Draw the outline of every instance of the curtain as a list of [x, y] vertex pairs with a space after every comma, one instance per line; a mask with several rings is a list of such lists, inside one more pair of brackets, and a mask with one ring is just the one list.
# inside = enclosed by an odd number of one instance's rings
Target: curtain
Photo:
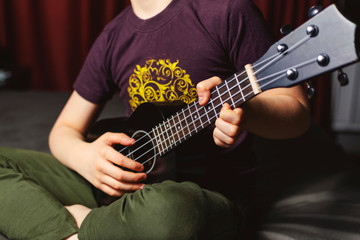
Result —
[[[44, 90], [70, 90], [75, 79], [94, 40], [108, 22], [129, 4], [129, 0], [62, 0], [58, 1], [50, 0], [0, 0], [0, 68], [12, 68], [16, 74], [17, 71], [28, 74], [28, 79], [23, 73], [18, 85], [28, 85], [31, 89]], [[304, 1], [290, 0], [254, 0], [263, 13], [277, 39], [281, 37], [279, 30], [282, 25], [289, 24], [295, 28], [308, 19], [307, 12], [312, 5], [320, 5], [325, 7], [331, 4], [333, 0], [308, 0]], [[326, 128], [330, 127], [330, 90], [329, 75], [324, 75], [313, 82], [317, 91], [316, 96], [312, 102], [312, 106], [314, 119]]]
[[290, 0], [254, 0], [262, 12], [265, 18], [269, 23], [272, 30], [279, 39], [281, 36], [279, 31], [281, 27], [288, 24], [296, 28], [307, 20], [309, 19], [308, 14], [308, 10], [313, 6], [321, 6], [324, 8], [328, 6], [334, 2], [333, 0], [308, 0], [304, 1]]
[[24, 69], [28, 69], [31, 76], [30, 88], [44, 90], [70, 90], [74, 80], [84, 60], [91, 45], [104, 26], [128, 4], [128, 1], [112, 0], [62, 0], [58, 1], [50, 0], [0, 0], [0, 46], [2, 55], [2, 59], [6, 58], [5, 64], [12, 68], [15, 73]]

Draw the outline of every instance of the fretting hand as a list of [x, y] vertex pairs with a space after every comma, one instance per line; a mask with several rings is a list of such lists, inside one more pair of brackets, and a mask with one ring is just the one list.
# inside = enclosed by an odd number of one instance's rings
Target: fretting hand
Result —
[[[215, 144], [221, 147], [228, 148], [234, 143], [242, 130], [241, 123], [244, 117], [244, 112], [242, 108], [238, 108], [232, 109], [229, 104], [225, 103], [222, 108], [220, 112], [219, 118], [215, 122], [215, 128], [213, 132], [213, 136]], [[210, 97], [210, 90], [222, 82], [222, 80], [218, 77], [213, 77], [198, 83], [197, 88], [200, 105], [205, 105], [209, 101]]]

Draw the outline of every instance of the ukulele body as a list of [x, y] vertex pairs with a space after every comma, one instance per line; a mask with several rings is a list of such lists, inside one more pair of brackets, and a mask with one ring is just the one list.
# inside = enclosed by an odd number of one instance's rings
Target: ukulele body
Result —
[[96, 122], [90, 131], [87, 137], [88, 141], [93, 141], [106, 132], [113, 132], [124, 133], [137, 140], [132, 147], [125, 147], [121, 145], [114, 145], [113, 147], [124, 155], [143, 164], [145, 168], [144, 172], [148, 174], [147, 183], [151, 183], [160, 182], [169, 179], [175, 179], [176, 175], [175, 151], [171, 151], [160, 157], [156, 144], [156, 140], [151, 135], [152, 129], [158, 124], [185, 105], [181, 102], [173, 102], [171, 103], [145, 103], [140, 105], [129, 118], [124, 117], [105, 119]]

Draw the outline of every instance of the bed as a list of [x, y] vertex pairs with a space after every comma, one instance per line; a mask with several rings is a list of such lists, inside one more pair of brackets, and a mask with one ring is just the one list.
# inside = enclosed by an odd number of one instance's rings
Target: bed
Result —
[[[251, 239], [268, 240], [309, 240], [325, 239], [330, 240], [360, 239], [360, 179], [358, 169], [358, 163], [344, 153], [340, 146], [334, 143], [331, 138], [324, 133], [320, 127], [313, 123], [311, 129], [300, 138], [288, 140], [269, 140], [254, 136], [253, 147], [256, 151], [259, 160], [258, 189], [255, 212], [257, 221], [256, 237], [251, 235]], [[0, 141], [0, 146], [16, 147], [48, 152], [47, 135], [71, 92], [52, 92], [0, 90], [0, 133], [2, 137]], [[124, 105], [118, 97], [114, 97], [106, 107], [100, 118], [120, 117], [124, 114]], [[0, 240], [7, 239], [0, 235]]]

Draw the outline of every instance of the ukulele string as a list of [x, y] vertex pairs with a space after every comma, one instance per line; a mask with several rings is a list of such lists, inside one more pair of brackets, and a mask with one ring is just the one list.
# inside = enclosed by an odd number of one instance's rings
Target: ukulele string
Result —
[[[268, 62], [274, 59], [274, 58], [278, 58], [280, 56], [285, 54], [293, 48], [291, 48], [284, 51], [285, 52], [275, 54], [263, 60], [258, 63], [254, 64], [253, 67], [256, 67], [264, 63], [264, 62]], [[233, 74], [235, 75], [235, 78], [230, 79], [229, 82], [229, 83], [234, 80], [238, 77], [245, 73], [247, 71], [244, 71], [237, 74]], [[128, 157], [139, 149], [149, 143], [144, 143], [144, 144], [136, 149], [132, 152], [127, 155], [127, 157]], [[126, 150], [132, 146], [123, 146], [123, 148], [117, 152], [122, 153]], [[139, 141], [145, 137], [147, 136], [145, 135], [137, 139], [136, 140], [134, 144], [138, 141]], [[237, 84], [239, 85], [243, 83], [243, 82], [247, 80], [247, 78], [244, 79]], [[215, 90], [212, 90], [211, 94], [215, 94]], [[218, 89], [220, 89], [225, 85], [223, 85]], [[250, 85], [248, 85], [243, 89], [245, 89]], [[217, 97], [213, 100], [215, 101], [217, 98]]]
[[[285, 75], [287, 70], [282, 70], [284, 71], [280, 71], [277, 73], [271, 75], [273, 76], [267, 76], [262, 78], [256, 81], [259, 82], [260, 82], [279, 74], [281, 75], [274, 79], [260, 86], [263, 87], [264, 87], [270, 84], [275, 82], [276, 81], [280, 78], [284, 76], [282, 76], [285, 72]], [[313, 59], [311, 59], [307, 61], [300, 64], [296, 65], [290, 68], [298, 69], [296, 68], [300, 68], [304, 66], [312, 63], [317, 62], [317, 58]]]
[[[271, 75], [255, 80], [259, 83], [260, 87], [261, 88], [262, 88], [268, 85], [277, 81], [281, 78], [285, 76], [283, 75], [286, 74], [287, 69], [285, 69], [277, 72]], [[316, 62], [317, 60], [318, 59], [314, 58], [300, 64], [292, 66], [291, 68], [300, 68], [312, 63]], [[232, 107], [236, 107], [237, 103], [238, 103], [244, 100], [241, 98], [234, 102], [234, 104], [229, 104], [232, 105], [234, 106]], [[273, 79], [263, 84], [260, 83], [266, 80], [270, 78], [274, 78]], [[226, 99], [222, 101], [227, 102], [230, 100], [231, 100], [231, 96], [230, 96]], [[251, 86], [251, 84], [249, 84], [243, 88], [243, 90]], [[244, 95], [244, 97], [248, 97], [249, 95], [253, 93], [254, 92], [247, 93], [249, 94]], [[217, 116], [210, 116], [209, 121], [213, 119], [213, 118]], [[204, 117], [207, 113], [205, 112], [204, 114], [200, 116], [200, 118]], [[234, 93], [234, 95], [238, 94], [241, 92], [241, 88], [240, 91]], [[233, 86], [233, 87], [229, 89], [231, 90], [237, 86]], [[214, 108], [222, 106], [220, 104]], [[181, 121], [185, 120], [186, 124], [187, 123], [186, 119], [184, 119]], [[188, 125], [184, 126], [187, 127], [188, 127]], [[255, 74], [259, 72], [257, 70], [257, 72]], [[205, 109], [205, 106], [201, 106], [204, 107]]]
[[[310, 38], [310, 36], [307, 36], [301, 40], [297, 43], [283, 52], [278, 53], [260, 62], [253, 65], [255, 67], [260, 65], [266, 63], [257, 70], [251, 75], [255, 75], [265, 69], [270, 65], [275, 62], [284, 55], [296, 48], [302, 44]], [[158, 136], [160, 137], [162, 134], [164, 140], [161, 142], [165, 142], [167, 141], [171, 142], [170, 139], [172, 136], [173, 140], [175, 135], [170, 128], [171, 132], [172, 132], [170, 136], [166, 132], [162, 131]], [[278, 72], [266, 77], [257, 80], [257, 83], [280, 74], [281, 75], [288, 70], [282, 70]], [[196, 120], [188, 124], [186, 120], [187, 119], [181, 119], [179, 123], [181, 127], [181, 121], [186, 121], [186, 127], [191, 131], [187, 134], [191, 134], [193, 131], [197, 131], [198, 127], [191, 130], [189, 126], [195, 122]], [[139, 150], [152, 141], [152, 139], [135, 149], [126, 156], [129, 157], [135, 152]], [[230, 91], [242, 83], [246, 81], [250, 77], [246, 77], [241, 81], [233, 86], [229, 89]], [[156, 147], [159, 147], [160, 143], [152, 148], [135, 159], [135, 162], [144, 155], [151, 151]], [[228, 84], [235, 80], [239, 76], [245, 73], [245, 70], [237, 75], [235, 73], [235, 78], [229, 79]], [[270, 81], [260, 87], [263, 87], [278, 80], [282, 75]], [[295, 68], [308, 64], [317, 60], [309, 60], [309, 61], [294, 67]], [[189, 104], [189, 109], [194, 107], [196, 108], [197, 101], [194, 101], [191, 107]], [[216, 97], [213, 100], [213, 102], [219, 98], [225, 94], [221, 94]], [[252, 85], [250, 83], [241, 90], [245, 90]], [[119, 151], [120, 153], [131, 146], [127, 146]], [[216, 116], [211, 116], [213, 117], [208, 118], [209, 122], [211, 120]], [[200, 109], [197, 109], [197, 113], [198, 111], [205, 107], [201, 105]], [[160, 125], [166, 126], [164, 120]], [[236, 101], [237, 102], [233, 104], [235, 108], [235, 106], [241, 99]], [[136, 140], [137, 141], [141, 139], [146, 136], [145, 135]], [[220, 89], [226, 85], [222, 84], [219, 88]], [[206, 110], [204, 115], [200, 115], [200, 119], [206, 114]], [[226, 103], [231, 97], [224, 100]], [[144, 164], [152, 159], [149, 159], [142, 164]], [[179, 134], [175, 128], [175, 131], [179, 137]], [[249, 96], [250, 92], [243, 97]], [[210, 93], [214, 95], [215, 90]], [[241, 92], [240, 86], [240, 91], [235, 93], [236, 94]], [[154, 157], [161, 154], [157, 153]], [[168, 145], [165, 149], [167, 151], [168, 149]], [[218, 104], [215, 108], [220, 106]], [[165, 134], [169, 136], [167, 138]], [[209, 102], [212, 101], [211, 98]], [[181, 143], [181, 137], [180, 140]], [[166, 127], [165, 128], [167, 131]], [[186, 140], [186, 135], [185, 138]]]
[[[257, 63], [252, 66], [253, 68], [262, 65], [260, 64], [265, 64], [257, 70], [251, 75], [255, 75], [264, 70], [269, 66], [275, 62], [280, 58], [285, 55], [289, 52], [295, 49], [311, 38], [309, 35], [305, 36], [305, 37], [289, 48], [282, 52], [279, 52], [258, 63]], [[229, 79], [226, 84], [229, 84], [240, 76], [246, 72], [244, 71], [236, 75], [235, 73], [235, 78]], [[168, 137], [168, 138], [164, 135], [168, 133], [163, 131], [159, 136], [163, 135], [164, 140], [163, 142], [169, 141], [170, 137]], [[227, 85], [223, 84], [214, 90], [212, 90], [211, 94], [213, 94], [218, 90]], [[242, 84], [245, 81], [249, 79], [247, 78], [244, 79], [238, 83], [238, 85]], [[214, 98], [213, 101], [217, 100], [219, 97], [221, 101], [222, 94]], [[241, 90], [244, 90], [251, 86], [251, 84], [250, 84], [246, 86]], [[277, 75], [282, 73], [282, 71], [277, 72], [271, 76]], [[229, 91], [238, 86], [236, 84], [230, 88]], [[204, 107], [205, 106], [201, 106], [197, 111], [198, 113], [200, 109]], [[196, 109], [196, 107], [197, 101], [193, 104]], [[170, 136], [174, 138], [175, 133]], [[186, 121], [186, 127], [190, 128], [189, 127]], [[239, 92], [234, 93], [238, 95]], [[201, 118], [205, 115], [203, 115], [199, 117]], [[211, 103], [211, 98], [209, 102]], [[224, 100], [227, 101], [228, 99]], [[218, 107], [217, 105], [215, 108]], [[182, 120], [181, 119], [180, 124]], [[235, 103], [234, 106], [235, 108]]]
[[[267, 79], [275, 76], [280, 74], [281, 75], [280, 76], [267, 83], [262, 85], [261, 87], [263, 87], [278, 80], [279, 78], [283, 77], [281, 74], [285, 73], [288, 70], [283, 70], [268, 76], [257, 80], [257, 82], [261, 82]], [[160, 144], [162, 144], [163, 143], [159, 143], [159, 144], [155, 145], [147, 151], [142, 154], [135, 159], [134, 160], [136, 161], [142, 157], [149, 152], [154, 150], [155, 147], [159, 147]], [[293, 67], [300, 67], [316, 61], [316, 59], [312, 60], [310, 60], [304, 63], [298, 65]], [[175, 138], [174, 137], [175, 134], [170, 135], [170, 137], [167, 138], [165, 137], [165, 133], [162, 132], [160, 135], [164, 135], [164, 139], [162, 142], [170, 141], [169, 140], [170, 138], [171, 137]], [[149, 159], [142, 163], [143, 164], [147, 163], [149, 161], [153, 158], [156, 157], [162, 153], [156, 153], [153, 157]], [[148, 142], [134, 150], [131, 154], [143, 147], [145, 145], [149, 143], [150, 142]], [[186, 127], [190, 129], [186, 119], [182, 119], [181, 121], [186, 121]], [[189, 133], [190, 135], [193, 131], [197, 131], [198, 127], [190, 131]], [[216, 116], [209, 117], [209, 121], [213, 119]], [[246, 93], [245, 97], [249, 96], [252, 92], [251, 92], [247, 94]], [[243, 88], [244, 89], [249, 88], [250, 84]], [[232, 98], [230, 97], [226, 99], [223, 101], [227, 101]], [[237, 100], [234, 106], [235, 108], [236, 103], [243, 99], [238, 99], [240, 100]], [[248, 79], [249, 78], [245, 78], [242, 82]], [[259, 71], [255, 71], [257, 72], [253, 74], [255, 74], [259, 73]], [[192, 122], [189, 122], [193, 124], [196, 120]], [[194, 106], [189, 106], [190, 109]], [[201, 115], [200, 118], [204, 116], [205, 115]], [[238, 92], [234, 94], [238, 94], [240, 92]], [[222, 105], [220, 105], [215, 106], [218, 107]], [[235, 86], [231, 88], [232, 90]], [[165, 120], [164, 122], [161, 124], [164, 124]], [[167, 150], [169, 149], [164, 149]]]
[[[277, 61], [278, 59], [285, 55], [289, 52], [295, 49], [300, 46], [304, 43], [310, 39], [312, 38], [310, 37], [312, 36], [308, 35], [302, 39], [292, 46], [285, 51], [279, 54], [273, 59], [259, 68], [256, 73], [251, 74], [254, 75], [255, 75], [259, 72], [260, 72], [266, 68], [270, 65]], [[256, 67], [257, 66], [256, 64], [252, 67]]]
[[[175, 134], [172, 131], [170, 126], [170, 128], [166, 127], [166, 121], [165, 119], [162, 123], [158, 124], [157, 128], [160, 124], [160, 128], [161, 130], [161, 125], [165, 126], [165, 131], [161, 131], [161, 133], [157, 135], [160, 139], [161, 137], [165, 140], [161, 141], [164, 142], [169, 141], [170, 137], [174, 139]], [[127, 154], [126, 157], [129, 157], [137, 151], [139, 150], [148, 144], [153, 140], [151, 138], [149, 141], [138, 147]], [[192, 131], [190, 128], [190, 125], [197, 120], [191, 120], [193, 121], [189, 123], [184, 119], [180, 119], [180, 121], [176, 124], [178, 124], [182, 125], [182, 121], [185, 121], [185, 128], [186, 128], [190, 129], [189, 135], [190, 134], [192, 133], [194, 129]], [[196, 108], [195, 105], [199, 103], [196, 101], [191, 104], [187, 105], [190, 113], [192, 108]], [[209, 100], [209, 103], [214, 102], [218, 99], [220, 99], [222, 95], [219, 95], [214, 98]], [[125, 146], [118, 152], [122, 153], [127, 149], [131, 147], [132, 146]], [[166, 137], [165, 134], [169, 128], [172, 133], [170, 136]], [[143, 136], [137, 139], [136, 139], [135, 143], [147, 136], [143, 134]], [[246, 78], [241, 81], [237, 84], [239, 85], [245, 82], [248, 78]], [[244, 90], [251, 86], [251, 84], [249, 84], [242, 88]], [[236, 84], [229, 89], [230, 91], [234, 88], [238, 86]], [[234, 78], [233, 78], [229, 80], [229, 83], [234, 80], [236, 79]], [[179, 136], [178, 132], [180, 132], [175, 129], [175, 133]], [[211, 94], [215, 94], [215, 90], [212, 90]], [[201, 106], [197, 111], [201, 110], [204, 106]], [[163, 143], [159, 143], [155, 146], [159, 146]], [[243, 72], [238, 75], [240, 75], [245, 73], [245, 71], [243, 71]], [[219, 87], [220, 90], [224, 85], [220, 86]], [[218, 105], [213, 108], [219, 107], [221, 105]], [[171, 119], [169, 118], [168, 117], [167, 122]], [[247, 98], [248, 95], [243, 96]], [[200, 118], [204, 116], [205, 115], [201, 115]], [[180, 137], [180, 141], [181, 143], [181, 139]], [[270, 58], [273, 59], [274, 57]], [[151, 148], [149, 151], [152, 150]]]
[[[257, 70], [251, 75], [253, 76], [264, 70], [269, 66], [275, 62], [280, 58], [285, 55], [289, 52], [295, 49], [300, 46], [311, 38], [312, 37], [308, 35], [289, 48], [282, 52], [278, 52], [278, 53], [271, 56], [264, 60], [257, 63], [252, 66], [253, 68], [261, 65], [265, 64]], [[246, 72], [244, 71], [243, 71], [232, 78], [227, 81], [227, 84], [230, 84], [232, 81], [237, 80], [236, 78], [240, 76]], [[230, 88], [229, 91], [230, 91], [247, 80], [248, 80], [248, 78], [244, 78], [244, 79]], [[278, 73], [274, 73], [271, 77], [275, 76], [283, 73], [283, 71], [279, 71]], [[221, 99], [221, 98], [223, 94], [221, 94], [213, 99], [213, 102], [219, 98]], [[240, 90], [241, 93], [241, 91], [246, 89], [252, 85], [250, 84], [249, 84]], [[221, 89], [223, 87], [227, 85], [223, 84], [217, 89]], [[218, 90], [214, 89], [216, 90], [212, 90], [211, 94], [213, 94]], [[262, 79], [263, 80], [270, 78], [270, 77], [269, 75], [266, 79], [266, 77]], [[212, 99], [208, 100], [211, 104]], [[260, 83], [261, 80], [256, 80]], [[239, 95], [239, 92], [234, 93]], [[195, 101], [194, 107], [197, 103]], [[199, 117], [201, 118], [205, 115], [203, 115]], [[237, 104], [233, 104], [235, 108], [235, 106]], [[202, 109], [205, 106], [201, 106]], [[225, 102], [228, 100], [226, 98]], [[198, 113], [199, 111], [201, 109], [198, 109]], [[245, 96], [244, 97], [248, 96], [248, 94]], [[165, 141], [167, 140], [169, 139], [165, 139]], [[218, 107], [217, 105], [215, 108]], [[293, 66], [296, 67], [298, 66]]]
[[[278, 80], [283, 77], [283, 74], [285, 74], [287, 70], [282, 70], [272, 75], [273, 78], [275, 75], [279, 75], [279, 76], [266, 83], [260, 86], [263, 87]], [[317, 59], [313, 59], [309, 60], [300, 64], [293, 66], [295, 68], [299, 68], [317, 61]], [[159, 145], [155, 145], [155, 146], [144, 153], [134, 160], [136, 161], [140, 158], [142, 157], [149, 152], [155, 150], [153, 149]], [[147, 163], [149, 161], [153, 158], [154, 158], [161, 154], [158, 152], [156, 152], [156, 154], [142, 163], [143, 164]], [[268, 76], [257, 80], [257, 82], [261, 82], [269, 78]], [[213, 120], [214, 116], [216, 119], [216, 116], [215, 115], [210, 117], [209, 121], [212, 120]], [[193, 133], [192, 132], [197, 130], [198, 129], [193, 129], [189, 134]], [[242, 100], [240, 99], [235, 102], [235, 104], [236, 104]], [[245, 96], [245, 97], [249, 96], [252, 92], [251, 92], [246, 95]], [[225, 99], [225, 101], [227, 101], [232, 98], [228, 97], [230, 98]], [[169, 139], [165, 139], [164, 141], [168, 140]], [[204, 115], [200, 116], [203, 117]]]
[[[287, 70], [282, 70], [275, 74], [272, 75], [281, 75], [277, 77], [266, 83], [260, 86], [263, 87], [271, 83], [275, 82], [281, 78], [282, 78], [284, 73], [286, 73]], [[137, 161], [142, 157], [151, 151], [152, 151], [157, 148], [159, 144], [157, 145], [155, 145], [147, 151], [133, 160]], [[161, 156], [161, 153], [157, 151], [155, 154], [140, 164], [145, 164], [158, 156]], [[308, 61], [293, 67], [301, 67], [305, 65], [309, 64], [313, 62], [316, 62], [316, 59], [311, 59], [313, 60], [308, 60]], [[265, 80], [265, 78], [264, 78], [257, 80], [257, 82], [260, 82]], [[213, 120], [214, 116], [216, 119], [216, 116], [215, 115], [210, 117], [209, 121], [212, 120]], [[193, 133], [192, 132], [197, 130], [198, 129], [193, 129], [189, 134]], [[241, 101], [241, 99], [240, 99], [236, 101], [235, 104]], [[246, 95], [245, 96], [245, 97], [249, 96], [252, 92], [251, 92]], [[227, 98], [225, 101], [229, 100], [231, 98]], [[165, 139], [164, 141], [168, 140], [169, 139]], [[266, 78], [268, 78], [267, 76]], [[204, 116], [203, 114], [202, 116]]]
[[[151, 148], [149, 149], [141, 155], [137, 157], [134, 161], [137, 161], [145, 155], [157, 148], [162, 143], [158, 143], [160, 144], [155, 145]], [[152, 156], [148, 159], [141, 163], [141, 164], [145, 164], [158, 156], [161, 156], [161, 153], [158, 151], [156, 151], [155, 155]], [[192, 124], [195, 126], [196, 126], [194, 123], [196, 120], [188, 124], [185, 118], [180, 121], [185, 121], [187, 125], [185, 126], [187, 127]], [[198, 127], [197, 127], [193, 129], [188, 133], [190, 134], [194, 132], [195, 131], [196, 133], [199, 128], [200, 127]], [[213, 118], [216, 118], [216, 115], [209, 117], [209, 121], [213, 120]], [[243, 96], [246, 97], [253, 93], [251, 92]], [[163, 142], [165, 142], [170, 139], [169, 138], [165, 139], [164, 140]], [[231, 98], [228, 98], [224, 100], [226, 101], [230, 99]], [[139, 148], [134, 151], [140, 150], [138, 149], [142, 147], [141, 145]], [[220, 104], [216, 106], [218, 107], [222, 105]], [[203, 117], [205, 115], [203, 115], [199, 117]], [[238, 103], [239, 101], [239, 100], [235, 102]], [[246, 86], [249, 87], [250, 85]]]

